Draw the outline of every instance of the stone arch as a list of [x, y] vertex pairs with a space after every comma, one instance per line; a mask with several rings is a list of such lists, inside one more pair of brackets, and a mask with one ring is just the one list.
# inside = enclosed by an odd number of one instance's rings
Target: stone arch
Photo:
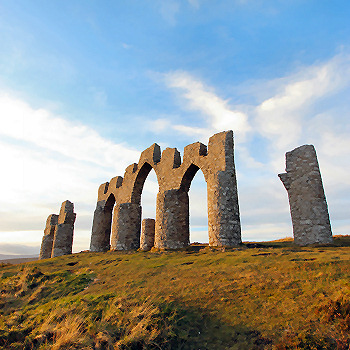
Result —
[[157, 173], [157, 169], [151, 166], [148, 162], [144, 162], [139, 171], [133, 183], [131, 197], [131, 203], [135, 203], [136, 204], [141, 205], [141, 197], [144, 185], [145, 182], [149, 174], [152, 170], [152, 168], [155, 172], [157, 177], [158, 186], [159, 185]]
[[207, 173], [205, 169], [203, 171], [200, 166], [196, 165], [195, 163], [191, 163], [188, 167], [186, 171], [184, 173], [181, 180], [180, 189], [187, 192], [189, 191], [192, 181], [196, 174], [197, 174], [198, 170], [201, 170], [204, 176], [205, 181], [207, 181]]
[[116, 201], [115, 196], [113, 193], [110, 193], [106, 201], [105, 205], [105, 209], [108, 210], [112, 210]]
[[141, 197], [145, 181], [152, 169], [155, 171], [159, 185], [159, 177], [158, 170], [156, 166], [160, 159], [160, 150], [159, 145], [155, 144], [141, 153], [139, 164], [134, 163], [126, 169], [122, 186], [121, 185], [119, 196], [113, 213], [111, 243], [111, 249], [116, 250], [133, 250], [140, 248], [141, 224], [142, 212], [141, 201]]
[[[141, 208], [140, 201], [144, 183], [152, 167], [156, 174], [159, 187], [157, 198], [155, 232], [155, 247], [161, 249], [175, 249], [184, 247], [189, 244], [189, 204], [188, 193], [192, 180], [199, 169], [203, 172], [207, 187], [209, 244], [213, 246], [230, 246], [239, 244], [241, 240], [241, 233], [238, 200], [233, 151], [233, 131], [226, 131], [213, 135], [209, 140], [208, 146], [198, 142], [185, 146], [182, 163], [180, 155], [176, 148], [166, 148], [162, 154], [159, 145], [154, 144], [142, 152], [138, 163], [133, 163], [126, 168], [124, 178], [118, 177], [111, 179], [110, 183], [102, 184], [99, 189], [97, 206], [95, 212], [91, 241], [95, 241], [93, 236], [103, 235], [105, 228], [99, 224], [99, 216], [109, 217], [109, 212], [104, 209], [110, 193], [115, 194], [115, 202], [112, 227], [111, 248], [118, 250], [138, 249], [140, 244], [141, 218]], [[94, 249], [94, 245], [91, 243], [91, 251], [104, 251]]]
[[[90, 251], [100, 252], [103, 251], [108, 251], [110, 248], [111, 226], [113, 208], [116, 202], [115, 195], [110, 192], [106, 200], [98, 202], [95, 210], [93, 224], [93, 228], [91, 238], [90, 247]], [[107, 193], [107, 188], [103, 191]], [[108, 184], [104, 187], [108, 188]]]
[[[192, 182], [196, 175], [197, 175], [198, 171], [201, 171], [203, 175], [204, 179], [206, 183], [205, 189], [205, 193], [207, 205], [208, 205], [207, 194], [207, 173], [206, 169], [202, 170], [200, 166], [196, 165], [195, 163], [191, 163], [187, 168], [182, 177], [181, 183], [180, 186], [180, 190], [181, 190], [187, 193], [189, 205], [188, 203], [188, 211], [189, 223], [188, 236], [189, 234], [188, 241], [186, 238], [186, 241], [190, 242], [190, 235], [191, 231], [190, 226], [190, 207], [191, 209], [190, 202], [190, 190]], [[206, 225], [209, 224], [207, 220]], [[208, 211], [208, 208], [205, 209]]]

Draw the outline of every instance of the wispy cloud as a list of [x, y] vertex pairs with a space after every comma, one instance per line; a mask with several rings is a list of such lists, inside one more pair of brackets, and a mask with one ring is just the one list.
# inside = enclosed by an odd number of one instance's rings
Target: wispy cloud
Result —
[[[2, 195], [0, 199], [0, 217], [6, 217], [0, 223], [0, 241], [6, 238], [5, 232], [12, 231], [12, 236], [22, 241], [40, 243], [42, 234], [38, 236], [37, 232], [43, 232], [46, 218], [50, 213], [58, 213], [61, 202], [68, 199], [74, 202], [77, 214], [76, 234], [83, 230], [89, 230], [96, 201], [98, 185], [116, 175], [123, 175], [126, 166], [133, 161], [137, 161], [139, 152], [123, 144], [116, 144], [102, 137], [86, 125], [71, 122], [45, 109], [35, 109], [25, 102], [7, 94], [0, 94], [0, 120], [2, 127], [0, 131], [0, 145], [2, 161], [4, 168], [0, 173], [0, 191]], [[86, 237], [85, 242], [87, 248], [89, 237]]]
[[184, 134], [195, 135], [205, 141], [214, 132], [231, 129], [235, 132], [237, 168], [243, 231], [243, 239], [245, 234], [255, 236], [257, 231], [254, 225], [260, 223], [262, 232], [265, 226], [271, 231], [271, 235], [278, 234], [278, 229], [291, 230], [291, 226], [281, 222], [289, 222], [289, 208], [286, 193], [276, 174], [283, 171], [285, 166], [284, 154], [288, 151], [303, 144], [314, 144], [317, 151], [331, 215], [339, 221], [333, 222], [336, 232], [341, 232], [346, 218], [341, 208], [350, 204], [346, 194], [350, 192], [350, 163], [346, 160], [350, 159], [350, 143], [349, 139], [350, 125], [350, 100], [346, 98], [350, 91], [350, 56], [342, 52], [328, 61], [300, 68], [293, 74], [266, 82], [257, 93], [257, 100], [261, 96], [266, 96], [254, 105], [236, 106], [231, 105], [228, 99], [221, 98], [213, 88], [188, 72], [180, 71], [171, 72], [165, 75], [165, 85], [179, 97], [179, 108], [199, 114], [203, 120], [203, 127], [183, 124], [174, 124], [168, 123], [167, 127]]
[[207, 139], [212, 134], [219, 131], [231, 129], [243, 139], [250, 128], [246, 114], [230, 105], [228, 100], [225, 100], [215, 93], [214, 89], [206, 85], [200, 80], [196, 78], [187, 72], [181, 71], [176, 71], [165, 74], [164, 76], [167, 87], [176, 91], [176, 92], [185, 103], [186, 108], [199, 113], [206, 121], [205, 125], [201, 128], [182, 125], [173, 125], [174, 129], [181, 131], [190, 135], [192, 134], [201, 135], [203, 139]]
[[[0, 130], [0, 135], [12, 138], [19, 141], [25, 141], [31, 144], [60, 154], [66, 157], [80, 161], [90, 162], [105, 167], [119, 168], [118, 163], [126, 164], [132, 155], [135, 156], [138, 152], [120, 144], [116, 144], [99, 136], [97, 132], [83, 124], [73, 123], [44, 109], [34, 109], [24, 102], [3, 93], [0, 97], [0, 118], [2, 126]], [[119, 154], [117, 163], [115, 158], [115, 154]]]
[[346, 55], [339, 55], [325, 63], [304, 68], [295, 74], [276, 81], [279, 92], [262, 102], [256, 109], [256, 124], [260, 133], [274, 142], [279, 149], [295, 147], [303, 134], [304, 120], [312, 115], [312, 109], [317, 102], [335, 93], [340, 89], [349, 84], [350, 80], [350, 57]]
[[178, 13], [180, 9], [180, 5], [178, 1], [173, 0], [170, 0], [166, 1], [161, 1], [160, 4], [160, 12], [163, 19], [171, 25], [175, 25], [176, 23], [176, 16]]

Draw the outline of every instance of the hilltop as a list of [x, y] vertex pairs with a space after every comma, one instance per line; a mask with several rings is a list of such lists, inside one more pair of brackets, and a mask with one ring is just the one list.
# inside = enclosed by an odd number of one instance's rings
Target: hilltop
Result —
[[350, 342], [350, 268], [350, 236], [339, 236], [331, 246], [296, 247], [289, 240], [261, 243], [252, 243], [229, 249], [216, 249], [195, 245], [186, 250], [162, 252], [121, 252], [93, 253], [85, 252], [17, 265], [2, 265], [0, 272], [1, 301], [0, 328], [0, 349], [281, 349], [348, 349]]

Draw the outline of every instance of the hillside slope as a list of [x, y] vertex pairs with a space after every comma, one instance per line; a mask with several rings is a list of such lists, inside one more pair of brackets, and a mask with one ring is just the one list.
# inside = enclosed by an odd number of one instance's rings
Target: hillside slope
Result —
[[336, 239], [336, 246], [302, 248], [293, 246], [292, 242], [275, 242], [263, 244], [256, 248], [243, 247], [222, 251], [208, 248], [173, 252], [133, 252], [81, 253], [63, 257], [9, 266], [2, 266], [0, 270], [1, 305], [0, 324], [0, 349], [348, 349], [350, 344], [350, 240], [349, 236]]

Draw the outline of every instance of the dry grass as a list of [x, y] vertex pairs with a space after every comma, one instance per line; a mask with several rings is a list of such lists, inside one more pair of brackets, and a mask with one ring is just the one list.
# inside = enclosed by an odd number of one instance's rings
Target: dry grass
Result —
[[258, 248], [248, 249], [243, 246], [237, 249], [228, 249], [224, 252], [206, 247], [202, 249], [177, 252], [156, 252], [152, 253], [134, 252], [84, 253], [14, 266], [3, 266], [0, 271], [1, 304], [0, 317], [0, 349], [223, 349], [348, 349], [350, 344], [350, 300], [349, 237], [336, 237], [335, 245], [326, 247], [297, 247], [287, 241], [266, 243]]

